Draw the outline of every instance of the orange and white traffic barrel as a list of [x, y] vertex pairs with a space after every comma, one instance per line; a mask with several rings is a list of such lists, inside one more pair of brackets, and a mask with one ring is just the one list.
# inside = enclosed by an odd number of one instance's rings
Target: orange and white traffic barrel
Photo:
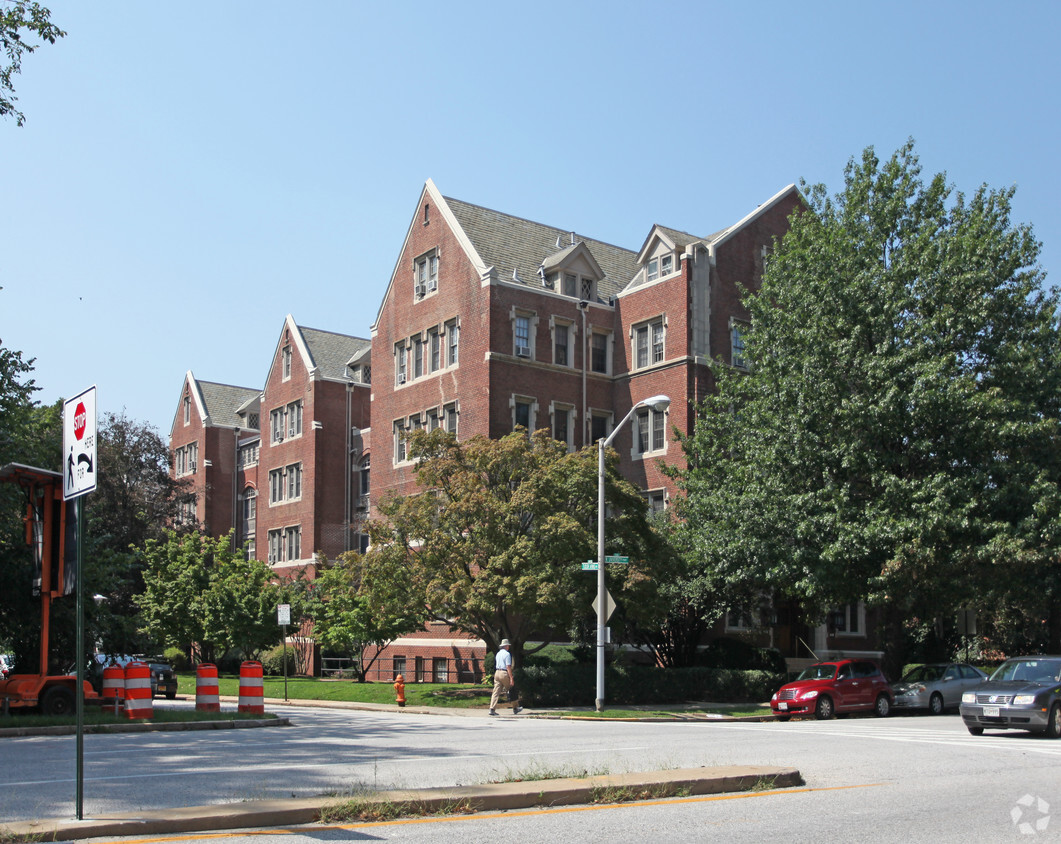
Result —
[[238, 711], [256, 714], [264, 714], [263, 668], [261, 663], [257, 661], [244, 661], [240, 668], [240, 678]]
[[209, 663], [199, 663], [196, 669], [196, 711], [210, 711], [215, 712], [220, 711], [218, 677], [217, 666]]
[[151, 686], [151, 670], [149, 665], [142, 662], [135, 661], [127, 664], [124, 669], [125, 681], [125, 711], [128, 719], [149, 719], [153, 717], [153, 698]]
[[103, 706], [113, 706], [116, 714], [124, 704], [125, 678], [125, 671], [121, 666], [113, 665], [103, 668], [101, 695], [101, 702]]

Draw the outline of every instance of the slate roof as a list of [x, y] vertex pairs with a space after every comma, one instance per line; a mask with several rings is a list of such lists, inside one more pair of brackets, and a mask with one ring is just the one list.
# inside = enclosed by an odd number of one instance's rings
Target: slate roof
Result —
[[196, 379], [196, 383], [204, 402], [206, 412], [213, 424], [231, 427], [241, 427], [243, 423], [235, 411], [250, 399], [257, 397], [261, 392], [260, 388], [256, 389], [209, 382]]
[[[542, 288], [538, 270], [543, 262], [555, 254], [569, 249], [573, 245], [571, 231], [537, 223], [451, 198], [445, 197], [446, 202], [483, 261], [494, 268], [500, 281], [522, 283], [529, 287]], [[635, 252], [574, 233], [574, 243], [584, 242], [606, 276], [598, 282], [598, 297], [604, 301], [620, 292], [639, 270]], [[518, 275], [518, 282], [513, 277], [514, 269]]]
[[307, 327], [297, 326], [312, 358], [312, 365], [319, 367], [322, 375], [329, 379], [350, 380], [350, 374], [347, 368], [348, 361], [357, 354], [371, 347], [371, 340]]

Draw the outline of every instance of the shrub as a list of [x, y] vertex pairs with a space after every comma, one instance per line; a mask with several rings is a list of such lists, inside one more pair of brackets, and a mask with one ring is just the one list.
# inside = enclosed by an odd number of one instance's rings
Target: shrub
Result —
[[[282, 644], [266, 652], [261, 659], [263, 674], [271, 676], [284, 676], [284, 662], [285, 650]], [[287, 659], [287, 677], [295, 674], [295, 661], [293, 649], [288, 647], [286, 651]]]
[[739, 639], [722, 637], [711, 641], [702, 651], [701, 662], [705, 667], [722, 669], [753, 670], [781, 673], [786, 671], [785, 659], [777, 648], [757, 647]]
[[190, 669], [190, 664], [186, 654], [181, 648], [175, 647], [170, 647], [165, 649], [163, 656], [165, 660], [177, 671], [186, 671]]
[[[609, 665], [606, 669], [605, 685], [608, 704], [645, 705], [679, 703], [690, 701], [733, 702], [761, 702], [767, 700], [784, 681], [784, 672], [699, 667], [670, 669], [636, 665]], [[517, 682], [523, 700], [531, 706], [588, 706], [594, 703], [596, 695], [596, 670], [593, 664], [564, 664], [551, 666], [530, 665], [518, 673]]]

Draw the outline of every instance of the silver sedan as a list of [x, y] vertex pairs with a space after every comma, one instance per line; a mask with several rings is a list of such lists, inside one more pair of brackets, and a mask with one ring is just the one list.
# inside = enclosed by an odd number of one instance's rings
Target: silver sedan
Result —
[[941, 714], [945, 709], [958, 707], [961, 702], [963, 692], [984, 682], [988, 676], [982, 671], [965, 663], [934, 663], [917, 666], [906, 673], [900, 682], [893, 684], [894, 696], [893, 705], [894, 709], [923, 709], [932, 714]]

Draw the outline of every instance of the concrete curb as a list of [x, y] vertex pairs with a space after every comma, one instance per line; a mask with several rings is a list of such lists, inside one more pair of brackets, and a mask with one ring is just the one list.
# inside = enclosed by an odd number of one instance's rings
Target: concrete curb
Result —
[[[457, 806], [477, 811], [495, 811], [640, 799], [660, 799], [668, 796], [718, 794], [747, 791], [765, 786], [770, 789], [800, 786], [803, 781], [798, 769], [766, 766], [721, 766], [576, 778], [383, 792], [356, 798], [309, 798], [250, 802], [159, 810], [141, 813], [136, 817], [103, 817], [81, 820], [34, 820], [0, 825], [0, 841], [34, 840], [39, 841], [73, 840], [103, 837], [302, 825], [319, 821], [324, 811], [326, 817], [354, 799], [366, 804], [402, 805], [411, 814], [443, 813]], [[357, 823], [354, 819], [336, 823]]]

